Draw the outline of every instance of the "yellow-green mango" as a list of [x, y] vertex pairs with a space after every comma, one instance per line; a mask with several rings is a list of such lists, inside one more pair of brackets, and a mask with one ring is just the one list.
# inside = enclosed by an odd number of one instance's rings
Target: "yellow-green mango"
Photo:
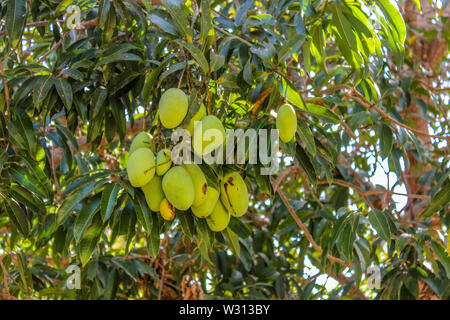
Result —
[[[194, 129], [193, 140], [193, 148], [195, 152], [199, 155], [204, 155], [219, 147], [221, 144], [225, 145], [226, 136], [226, 132], [224, 127], [220, 120], [216, 117], [212, 115], [209, 115], [202, 118], [201, 122], [201, 126], [197, 125]], [[207, 131], [211, 129], [211, 131]], [[207, 135], [211, 134], [211, 136]], [[217, 134], [217, 136], [214, 135]]]
[[191, 208], [194, 215], [200, 218], [205, 218], [209, 216], [212, 212], [220, 196], [219, 191], [214, 188], [210, 186], [208, 186], [206, 197], [205, 201], [199, 206], [194, 206], [194, 204]]
[[156, 165], [157, 165], [156, 169], [156, 173], [159, 177], [160, 176], [164, 175], [170, 168], [172, 164], [171, 157], [171, 151], [167, 149], [163, 149], [158, 152], [158, 153], [156, 157]]
[[192, 180], [194, 187], [194, 199], [193, 206], [199, 206], [205, 201], [208, 187], [205, 175], [198, 165], [194, 163], [184, 163], [183, 166], [189, 174]]
[[162, 215], [163, 219], [168, 220], [173, 220], [175, 216], [175, 209], [173, 205], [165, 198], [164, 198], [161, 202], [159, 210], [160, 214]]
[[151, 134], [147, 132], [140, 132], [134, 136], [132, 143], [130, 147], [129, 152], [130, 156], [135, 150], [142, 148], [150, 148], [153, 152], [153, 144], [152, 142], [153, 138]]
[[181, 90], [177, 88], [171, 88], [164, 92], [159, 102], [159, 116], [160, 120], [164, 127], [171, 129], [176, 127], [180, 125], [187, 114], [188, 110], [188, 99], [185, 93]]
[[206, 109], [203, 103], [202, 103], [199, 108], [198, 110], [195, 114], [190, 120], [189, 124], [186, 127], [186, 128], [189, 132], [192, 137], [194, 133], [194, 129], [195, 121], [199, 121], [204, 117], [206, 116]]
[[159, 211], [161, 201], [164, 199], [164, 194], [162, 188], [162, 177], [155, 175], [146, 185], [142, 186], [142, 189], [144, 193], [146, 200], [147, 203], [149, 207], [152, 211], [157, 212]]
[[297, 119], [296, 114], [292, 106], [288, 104], [283, 104], [279, 109], [277, 114], [276, 123], [276, 127], [279, 131], [280, 140], [286, 143], [292, 140], [295, 135], [297, 128]]
[[236, 217], [239, 217], [246, 213], [249, 203], [249, 197], [247, 187], [243, 179], [239, 173], [235, 171], [226, 174], [221, 182], [221, 200], [226, 209], [230, 212], [230, 214]]
[[190, 208], [195, 198], [194, 191], [194, 186], [191, 178], [188, 172], [183, 167], [179, 166], [175, 166], [168, 170], [163, 177], [162, 183], [162, 187], [165, 195], [167, 199], [176, 209], [184, 211]]
[[215, 206], [211, 213], [206, 219], [206, 221], [210, 229], [215, 232], [219, 232], [225, 229], [228, 225], [230, 221], [230, 216], [229, 212], [227, 212], [226, 208], [222, 205], [221, 201], [217, 201]]
[[155, 175], [155, 158], [154, 154], [150, 149], [146, 148], [140, 148], [133, 152], [129, 157], [127, 163], [127, 172], [129, 180], [132, 186], [137, 187], [141, 187], [148, 183]]

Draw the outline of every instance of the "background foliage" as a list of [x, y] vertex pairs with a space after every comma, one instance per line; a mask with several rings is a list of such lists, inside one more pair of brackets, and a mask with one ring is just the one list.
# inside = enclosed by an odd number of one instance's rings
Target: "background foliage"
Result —
[[[83, 0], [9, 0], [0, 2], [0, 299], [197, 299], [201, 298], [266, 299], [417, 299], [449, 299], [450, 267], [448, 236], [450, 191], [448, 145], [448, 81], [449, 7], [447, 1], [405, 0], [397, 4], [387, 0], [279, 0], [269, 1]], [[132, 136], [143, 129], [153, 134], [159, 147], [170, 145], [170, 132], [158, 124], [157, 104], [163, 91], [178, 86], [191, 96], [190, 119], [200, 101], [229, 128], [275, 128], [274, 113], [284, 101], [294, 105], [298, 116], [297, 141], [281, 145], [280, 170], [274, 177], [259, 176], [259, 165], [238, 166], [251, 192], [251, 207], [243, 218], [233, 218], [228, 229], [215, 234], [189, 212], [178, 212], [175, 221], [166, 222], [149, 210], [140, 192], [129, 185], [124, 169]], [[81, 266], [81, 290], [69, 290], [65, 285], [68, 265]], [[382, 280], [379, 288], [368, 287], [368, 267], [380, 267]], [[213, 181], [220, 176], [221, 167], [203, 167]], [[69, 5], [80, 7], [80, 24], [71, 29], [76, 13]]]

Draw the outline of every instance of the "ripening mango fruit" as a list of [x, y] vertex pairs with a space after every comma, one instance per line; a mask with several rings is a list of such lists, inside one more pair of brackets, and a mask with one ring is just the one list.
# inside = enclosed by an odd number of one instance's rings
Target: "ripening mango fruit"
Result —
[[193, 206], [199, 206], [205, 201], [208, 187], [207, 182], [205, 176], [203, 172], [197, 164], [193, 163], [184, 163], [183, 167], [189, 174], [192, 180], [194, 188], [194, 199]]
[[194, 129], [193, 140], [193, 148], [195, 152], [199, 155], [204, 155], [214, 150], [220, 146], [225, 144], [226, 132], [224, 127], [220, 120], [216, 117], [212, 115], [204, 116], [201, 121], [197, 125]]
[[194, 186], [191, 178], [188, 172], [183, 167], [179, 166], [175, 166], [168, 170], [166, 174], [163, 176], [162, 185], [163, 190], [165, 195], [167, 199], [176, 209], [184, 211], [191, 207], [195, 197], [194, 192]]
[[243, 179], [239, 173], [235, 171], [226, 174], [221, 182], [221, 200], [226, 209], [235, 217], [239, 217], [246, 213], [249, 203], [249, 197], [247, 187]]
[[142, 186], [142, 189], [144, 193], [146, 200], [147, 203], [149, 207], [152, 211], [157, 212], [159, 211], [161, 202], [164, 198], [165, 197], [162, 188], [162, 177], [155, 175], [146, 185]]
[[159, 102], [159, 116], [160, 120], [164, 127], [171, 129], [176, 127], [180, 125], [185, 117], [188, 111], [188, 99], [185, 93], [181, 90], [177, 88], [171, 88], [164, 92]]
[[279, 131], [279, 136], [281, 140], [286, 143], [292, 140], [295, 135], [297, 128], [297, 119], [296, 114], [292, 106], [288, 104], [283, 104], [279, 109], [277, 114], [276, 123], [276, 127]]
[[194, 133], [194, 129], [195, 121], [199, 121], [204, 117], [206, 116], [206, 109], [203, 103], [202, 103], [199, 108], [197, 112], [195, 114], [191, 119], [189, 123], [186, 127], [186, 128], [189, 132], [192, 137]]
[[156, 165], [157, 165], [156, 169], [156, 173], [159, 177], [160, 176], [164, 175], [170, 168], [172, 164], [171, 155], [171, 151], [167, 149], [163, 149], [158, 152], [158, 153], [156, 157]]
[[161, 202], [160, 206], [159, 211], [164, 219], [167, 220], [173, 220], [175, 216], [175, 209], [172, 204], [170, 204], [168, 200], [165, 197]]
[[211, 213], [206, 219], [208, 225], [211, 230], [215, 232], [219, 232], [225, 229], [228, 225], [230, 220], [230, 216], [229, 212], [227, 212], [226, 208], [222, 205], [221, 201], [217, 201], [215, 206]]
[[153, 150], [153, 146], [152, 142], [153, 138], [151, 134], [147, 132], [140, 132], [134, 136], [132, 143], [130, 147], [129, 152], [130, 156], [135, 150], [142, 148], [149, 148]]
[[127, 172], [129, 180], [132, 186], [137, 187], [141, 187], [145, 185], [154, 177], [155, 173], [155, 158], [154, 154], [151, 149], [145, 148], [140, 148], [133, 152], [129, 157], [127, 163]]
[[219, 191], [214, 188], [210, 186], [209, 185], [207, 190], [206, 197], [206, 198], [202, 204], [198, 206], [192, 206], [191, 208], [194, 215], [200, 218], [205, 218], [209, 216], [212, 212], [216, 204], [219, 200], [219, 195], [220, 197]]

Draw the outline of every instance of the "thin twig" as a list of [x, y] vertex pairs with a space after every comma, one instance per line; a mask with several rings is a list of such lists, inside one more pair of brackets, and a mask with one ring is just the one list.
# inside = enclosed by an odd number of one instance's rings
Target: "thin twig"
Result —
[[4, 256], [3, 256], [1, 257], [0, 258], [0, 266], [2, 269], [4, 279], [4, 283], [6, 294], [10, 295], [9, 294], [8, 279], [9, 275], [10, 276], [6, 268], [3, 263], [3, 260]]
[[[279, 193], [280, 197], [287, 208], [289, 212], [298, 226], [304, 233], [307, 239], [311, 244], [315, 250], [321, 254], [323, 254], [323, 249], [316, 243], [308, 229], [301, 221], [290, 204], [289, 203], [283, 191], [279, 188], [277, 188], [277, 192]], [[327, 254], [327, 258], [331, 261], [336, 262], [343, 266], [348, 267], [349, 263], [342, 260], [329, 254]]]
[[322, 91], [321, 94], [328, 94], [333, 93], [337, 91], [345, 89], [351, 92], [356, 95], [352, 95], [347, 93], [347, 97], [359, 103], [366, 108], [375, 110], [382, 118], [396, 124], [401, 127], [422, 136], [428, 136], [428, 137], [450, 141], [450, 137], [448, 136], [437, 135], [433, 135], [423, 131], [413, 128], [398, 121], [394, 119], [382, 110], [376, 106], [376, 104], [370, 102], [356, 90], [357, 89], [348, 85], [341, 84], [331, 88]]

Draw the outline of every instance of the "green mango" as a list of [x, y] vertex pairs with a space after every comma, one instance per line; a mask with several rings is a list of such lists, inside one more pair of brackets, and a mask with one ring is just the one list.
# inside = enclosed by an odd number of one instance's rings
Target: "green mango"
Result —
[[195, 121], [201, 121], [201, 119], [207, 115], [206, 110], [206, 109], [203, 103], [202, 103], [199, 108], [197, 112], [195, 114], [190, 120], [188, 125], [186, 127], [186, 131], [187, 129], [192, 137], [194, 133], [194, 129]]
[[217, 201], [215, 206], [211, 213], [206, 219], [206, 221], [210, 229], [215, 232], [219, 232], [224, 230], [228, 225], [230, 221], [230, 216], [229, 212], [227, 212], [226, 208], [222, 205], [221, 201]]
[[164, 92], [159, 102], [159, 116], [160, 120], [165, 128], [172, 129], [180, 125], [187, 114], [188, 110], [188, 99], [185, 93], [181, 90], [177, 88], [171, 88]]
[[175, 166], [168, 170], [166, 174], [163, 176], [162, 185], [163, 190], [165, 195], [167, 199], [176, 209], [184, 211], [190, 208], [194, 200], [195, 195], [194, 192], [194, 186], [191, 178], [188, 172], [183, 167], [179, 166]]
[[243, 179], [239, 173], [235, 171], [226, 174], [221, 182], [221, 200], [226, 209], [235, 217], [239, 217], [246, 213], [249, 203], [249, 197], [247, 187]]
[[194, 215], [200, 218], [205, 218], [209, 216], [212, 212], [220, 196], [219, 191], [214, 188], [210, 186], [208, 186], [206, 197], [205, 201], [199, 206], [194, 206], [194, 204], [191, 208]]
[[156, 174], [159, 176], [163, 176], [170, 168], [172, 164], [171, 155], [171, 151], [167, 149], [163, 149], [158, 152], [158, 153], [156, 157], [156, 166], [157, 164], [156, 170]]
[[198, 165], [194, 163], [184, 163], [183, 166], [189, 174], [192, 180], [194, 187], [194, 195], [195, 193], [194, 199], [193, 206], [199, 206], [205, 201], [208, 187], [205, 175]]
[[162, 188], [162, 177], [155, 175], [146, 185], [142, 186], [142, 189], [144, 193], [146, 200], [147, 203], [149, 207], [152, 211], [157, 212], [159, 211], [161, 201], [164, 199], [164, 194]]
[[[201, 122], [201, 126], [197, 125], [194, 129], [193, 140], [193, 148], [195, 153], [202, 156], [216, 149], [220, 146], [225, 144], [226, 136], [226, 132], [224, 127], [220, 120], [216, 117], [212, 115], [209, 115], [202, 118]], [[208, 130], [216, 130], [210, 134], [214, 134], [217, 133], [217, 137], [213, 136], [209, 137], [208, 134]]]
[[276, 127], [279, 131], [280, 140], [286, 143], [290, 141], [294, 138], [297, 128], [297, 119], [296, 114], [292, 106], [288, 104], [283, 104], [279, 109], [277, 114], [276, 123]]
[[156, 166], [154, 153], [150, 149], [144, 148], [138, 149], [129, 156], [127, 163], [127, 172], [129, 180], [132, 186], [137, 187], [141, 187], [148, 183], [155, 175], [155, 168]]
[[147, 132], [140, 132], [134, 136], [132, 143], [130, 147], [129, 152], [130, 156], [135, 150], [142, 148], [150, 148], [153, 152], [154, 150], [153, 144], [152, 142], [153, 138], [151, 134]]

